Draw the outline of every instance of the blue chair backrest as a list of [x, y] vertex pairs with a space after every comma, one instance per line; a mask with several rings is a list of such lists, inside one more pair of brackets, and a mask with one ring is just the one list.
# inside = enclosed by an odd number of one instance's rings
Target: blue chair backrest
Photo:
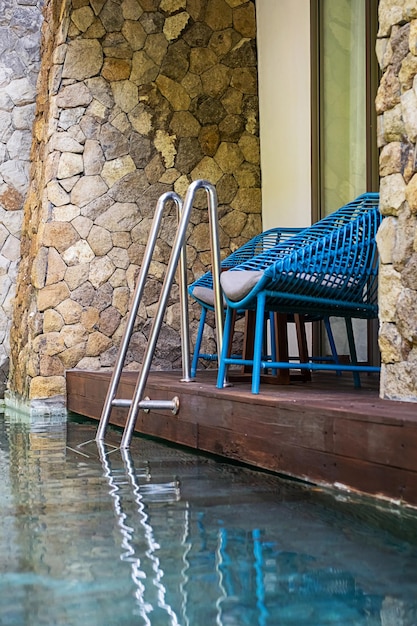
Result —
[[[302, 228], [284, 228], [276, 227], [263, 232], [255, 236], [224, 259], [221, 263], [221, 270], [228, 270], [242, 264], [256, 256], [260, 255], [266, 251], [286, 241], [302, 231]], [[191, 284], [188, 288], [189, 295], [193, 296], [193, 291], [196, 286], [205, 287], [211, 289], [213, 288], [213, 279], [212, 272], [208, 271]]]
[[355, 200], [280, 244], [234, 268], [236, 271], [251, 270], [264, 270], [264, 276], [258, 288], [298, 294], [304, 294], [309, 297], [355, 301], [377, 302], [377, 274], [378, 258], [375, 237], [382, 218], [379, 208], [379, 193], [368, 193], [360, 196]]

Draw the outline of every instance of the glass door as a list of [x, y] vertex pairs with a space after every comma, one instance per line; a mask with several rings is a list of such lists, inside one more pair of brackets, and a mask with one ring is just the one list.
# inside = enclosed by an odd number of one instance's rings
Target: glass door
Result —
[[[378, 12], [378, 0], [311, 0], [312, 29], [312, 107], [313, 151], [312, 158], [313, 222], [331, 213], [350, 200], [365, 192], [378, 190], [378, 155], [376, 143], [376, 115], [374, 111], [374, 101], [378, 84], [378, 70], [375, 52]], [[375, 362], [378, 357], [376, 334], [376, 326], [362, 320], [355, 320], [354, 325], [359, 360]], [[332, 323], [339, 354], [348, 354], [345, 326], [343, 320], [333, 319]], [[329, 349], [326, 339], [315, 339], [315, 349], [328, 355]]]

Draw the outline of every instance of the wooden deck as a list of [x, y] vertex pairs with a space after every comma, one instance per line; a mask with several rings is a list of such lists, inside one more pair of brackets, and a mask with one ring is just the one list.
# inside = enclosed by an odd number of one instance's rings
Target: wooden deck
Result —
[[[251, 395], [248, 382], [239, 382], [221, 390], [215, 389], [215, 377], [212, 371], [199, 372], [196, 383], [181, 383], [179, 372], [150, 372], [146, 392], [151, 399], [171, 400], [173, 396], [179, 396], [180, 410], [176, 416], [167, 411], [140, 412], [136, 426], [138, 432], [268, 470], [322, 485], [332, 485], [390, 499], [417, 506], [417, 404], [382, 400], [378, 396], [378, 381], [364, 374], [362, 390], [354, 390], [351, 375], [314, 375], [312, 382], [280, 386], [264, 384], [258, 396]], [[99, 420], [110, 377], [109, 371], [69, 370], [67, 374], [67, 406], [70, 411]], [[122, 377], [118, 397], [131, 398], [138, 373], [126, 372]], [[127, 410], [118, 408], [112, 410], [111, 423], [123, 426]]]

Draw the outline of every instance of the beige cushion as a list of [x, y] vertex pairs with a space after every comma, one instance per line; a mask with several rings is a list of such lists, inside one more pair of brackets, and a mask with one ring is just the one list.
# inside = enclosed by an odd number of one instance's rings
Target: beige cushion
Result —
[[[210, 288], [201, 286], [196, 286], [193, 291], [193, 296], [197, 298], [208, 305], [214, 307], [214, 290]], [[223, 302], [225, 304], [224, 299]]]
[[220, 276], [221, 285], [227, 297], [233, 301], [239, 301], [247, 295], [259, 281], [263, 277], [264, 272], [260, 270], [256, 271], [243, 271], [229, 271], [223, 272]]
[[[356, 280], [355, 277], [349, 277], [345, 275], [329, 274], [325, 274], [320, 283], [321, 285], [330, 288], [345, 287], [350, 287], [356, 284]], [[319, 279], [315, 276], [303, 272], [296, 274], [296, 278], [307, 281], [312, 283], [316, 283]]]

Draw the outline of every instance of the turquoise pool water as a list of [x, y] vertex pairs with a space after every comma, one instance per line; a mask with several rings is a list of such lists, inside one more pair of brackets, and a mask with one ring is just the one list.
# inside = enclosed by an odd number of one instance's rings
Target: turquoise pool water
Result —
[[[97, 424], [72, 419], [34, 424], [19, 415], [0, 416], [0, 626], [86, 625], [274, 626], [306, 625], [409, 626], [417, 625], [417, 514], [392, 507], [378, 507], [366, 501], [333, 496], [325, 491], [221, 462], [136, 436], [128, 456], [109, 446], [101, 450], [93, 441]], [[108, 441], [116, 446], [120, 435], [112, 430]]]

